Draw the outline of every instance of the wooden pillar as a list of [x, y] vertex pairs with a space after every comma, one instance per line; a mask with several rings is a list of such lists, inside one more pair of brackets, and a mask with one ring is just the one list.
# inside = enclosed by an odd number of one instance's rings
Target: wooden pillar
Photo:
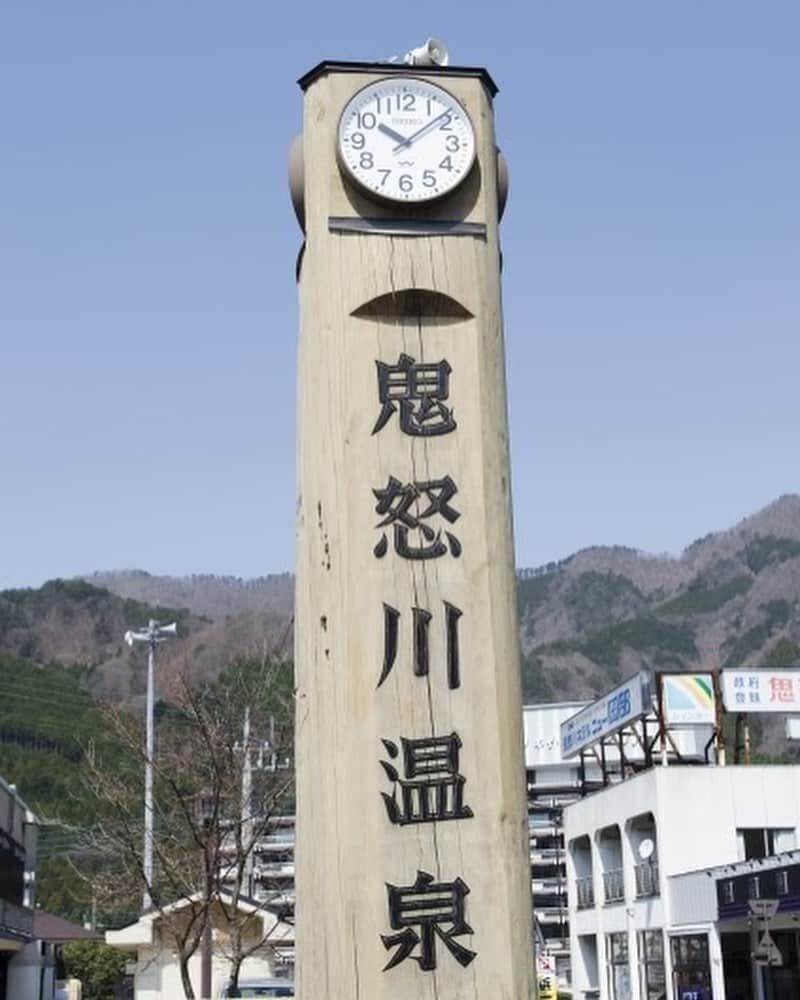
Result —
[[[298, 522], [295, 645], [297, 705], [296, 963], [300, 1000], [524, 1000], [535, 995], [516, 595], [512, 533], [498, 232], [497, 164], [492, 107], [493, 85], [485, 71], [324, 62], [304, 78], [303, 182], [306, 247], [301, 261], [298, 393]], [[441, 201], [415, 205], [375, 201], [344, 175], [336, 156], [339, 115], [357, 91], [380, 79], [429, 81], [454, 96], [475, 129], [476, 161], [463, 182]], [[430, 113], [419, 108], [386, 120], [403, 137], [424, 126]]]

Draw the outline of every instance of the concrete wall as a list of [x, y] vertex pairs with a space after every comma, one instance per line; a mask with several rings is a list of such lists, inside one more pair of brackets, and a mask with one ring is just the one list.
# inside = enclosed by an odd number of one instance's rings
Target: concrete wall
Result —
[[660, 853], [664, 874], [670, 875], [712, 865], [730, 863], [739, 859], [736, 830], [742, 828], [800, 828], [800, 768], [791, 766], [748, 767], [670, 768], [654, 770], [658, 786], [658, 803], [657, 822], [662, 833]]

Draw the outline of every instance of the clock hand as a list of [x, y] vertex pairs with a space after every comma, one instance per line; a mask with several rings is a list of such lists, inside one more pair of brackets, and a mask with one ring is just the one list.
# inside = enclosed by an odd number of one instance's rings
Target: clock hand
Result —
[[448, 109], [437, 116], [402, 142], [398, 146], [394, 147], [393, 152], [397, 152], [401, 149], [410, 147], [418, 138], [425, 134], [446, 117], [453, 113]]
[[381, 122], [378, 125], [378, 130], [382, 132], [402, 145], [405, 145], [407, 141], [401, 134]]

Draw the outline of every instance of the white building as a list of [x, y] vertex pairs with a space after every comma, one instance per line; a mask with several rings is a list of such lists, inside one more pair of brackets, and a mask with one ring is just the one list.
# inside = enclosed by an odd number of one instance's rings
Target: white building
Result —
[[[742, 954], [742, 934], [749, 934], [747, 899], [741, 900], [726, 931], [722, 893], [737, 897], [734, 889], [724, 890], [722, 884], [748, 875], [741, 865], [759, 859], [762, 865], [786, 866], [786, 858], [767, 862], [764, 858], [796, 849], [800, 817], [800, 766], [707, 767], [677, 765], [650, 769], [571, 804], [564, 810], [573, 988], [575, 996], [607, 1000], [799, 1000], [797, 930], [791, 931], [793, 945], [786, 941], [784, 971], [778, 976], [742, 975], [742, 960], [749, 966], [749, 945]], [[782, 925], [797, 926], [789, 909]]]
[[[523, 712], [527, 785], [531, 875], [536, 919], [544, 947], [555, 959], [557, 980], [565, 986], [571, 982], [569, 913], [567, 898], [566, 860], [563, 824], [563, 810], [568, 804], [609, 784], [621, 781], [626, 768], [643, 769], [648, 765], [641, 745], [630, 732], [623, 735], [624, 766], [616, 740], [603, 748], [566, 758], [562, 753], [561, 724], [572, 718], [590, 703], [581, 701], [525, 706]], [[677, 749], [686, 758], [698, 763], [704, 759], [703, 747], [710, 735], [706, 726], [672, 733], [673, 742], [667, 749], [668, 760], [674, 760]], [[651, 734], [656, 731], [657, 722], [650, 717]]]
[[96, 939], [97, 935], [60, 918], [34, 908], [38, 821], [12, 785], [0, 778], [0, 1000], [53, 1000], [56, 988], [57, 951], [61, 944], [75, 940]]
[[599, 768], [590, 765], [588, 772], [582, 775], [580, 760], [564, 760], [561, 753], [560, 724], [586, 706], [584, 702], [565, 702], [552, 704], [523, 706], [531, 876], [536, 918], [541, 943], [554, 958], [556, 975], [561, 984], [569, 983], [569, 939], [567, 890], [562, 815], [564, 806], [582, 795], [583, 780], [600, 780]]
[[[33, 909], [38, 828], [35, 817], [14, 788], [0, 778], [0, 1000], [36, 1000], [40, 997], [52, 997], [54, 990], [51, 946], [42, 944], [35, 939]], [[44, 967], [46, 972], [40, 993], [40, 970]]]
[[[189, 916], [193, 900], [184, 900], [160, 910], [152, 910], [143, 914], [137, 921], [120, 929], [106, 932], [106, 943], [129, 952], [132, 960], [135, 1000], [174, 1000], [184, 995], [172, 926]], [[294, 951], [294, 928], [253, 902], [239, 900], [240, 921], [243, 917], [245, 947], [250, 953], [242, 965], [240, 981], [285, 978], [286, 965], [281, 953]], [[210, 942], [212, 997], [220, 997], [228, 981], [230, 966], [228, 943], [230, 930], [222, 907], [215, 905], [212, 909], [212, 933]], [[200, 992], [203, 949], [202, 944], [189, 959], [189, 975], [198, 997]]]

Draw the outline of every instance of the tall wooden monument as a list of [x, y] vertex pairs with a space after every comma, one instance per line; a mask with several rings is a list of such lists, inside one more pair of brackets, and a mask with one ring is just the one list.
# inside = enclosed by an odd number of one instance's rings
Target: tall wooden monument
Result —
[[296, 945], [298, 1000], [527, 1000], [535, 995], [516, 599], [513, 553], [498, 231], [501, 198], [492, 104], [496, 89], [486, 70], [425, 65], [323, 62], [302, 78], [305, 126], [294, 156], [293, 195], [307, 235], [299, 267], [301, 326], [299, 351], [298, 528], [295, 643], [297, 800]]

